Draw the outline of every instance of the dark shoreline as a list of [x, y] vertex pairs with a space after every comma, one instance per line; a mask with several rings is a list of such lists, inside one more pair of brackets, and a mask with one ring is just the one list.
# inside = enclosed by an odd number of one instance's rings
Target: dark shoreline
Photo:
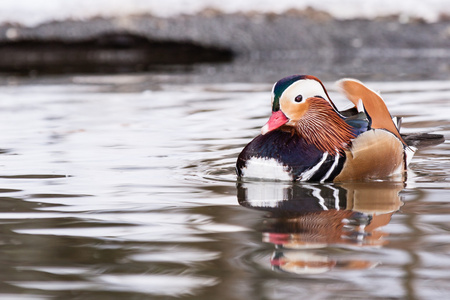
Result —
[[380, 77], [395, 79], [450, 79], [450, 21], [446, 20], [437, 23], [427, 24], [417, 20], [401, 24], [395, 17], [375, 20], [356, 20], [340, 21], [323, 14], [311, 12], [311, 14], [301, 13], [291, 13], [286, 15], [258, 14], [251, 15], [214, 13], [170, 18], [161, 18], [149, 16], [135, 16], [124, 19], [105, 19], [97, 18], [85, 21], [53, 22], [30, 28], [5, 24], [0, 27], [0, 74], [27, 74], [31, 72], [40, 74], [79, 73], [108, 73], [145, 72], [163, 66], [196, 65], [198, 69], [214, 67], [225, 80], [231, 80], [230, 75], [239, 80], [258, 81], [272, 81], [272, 76], [296, 73], [306, 73], [333, 78], [337, 76], [357, 76], [376, 80]]

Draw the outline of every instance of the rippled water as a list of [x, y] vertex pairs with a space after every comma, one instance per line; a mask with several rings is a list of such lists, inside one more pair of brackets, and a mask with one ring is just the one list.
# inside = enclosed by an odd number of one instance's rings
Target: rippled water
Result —
[[[261, 182], [237, 183], [234, 173], [235, 160], [242, 147], [259, 132], [269, 114], [271, 84], [170, 84], [170, 79], [156, 76], [156, 75], [51, 78], [27, 81], [11, 79], [0, 87], [0, 120], [2, 131], [0, 138], [0, 229], [0, 298], [5, 299], [240, 299], [295, 299], [305, 296], [310, 299], [442, 299], [450, 294], [450, 208], [450, 151], [450, 142], [419, 151], [415, 157], [406, 183], [336, 184], [315, 185]], [[418, 82], [371, 82], [369, 86], [382, 91], [392, 114], [405, 116], [404, 132], [435, 132], [450, 137], [450, 81], [422, 81]], [[331, 96], [343, 107], [342, 97], [332, 92]]]

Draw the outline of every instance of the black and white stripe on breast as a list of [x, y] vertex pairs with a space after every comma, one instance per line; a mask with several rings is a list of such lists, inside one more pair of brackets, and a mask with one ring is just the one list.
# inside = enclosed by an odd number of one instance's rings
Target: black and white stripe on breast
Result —
[[339, 153], [332, 155], [322, 152], [313, 145], [308, 143], [298, 135], [278, 130], [266, 134], [258, 136], [245, 147], [238, 158], [236, 169], [239, 176], [284, 180], [315, 181], [323, 182], [326, 181], [332, 181], [339, 173], [342, 169], [345, 159], [345, 154]]
[[335, 155], [331, 155], [326, 151], [319, 162], [297, 176], [296, 180], [303, 181], [314, 181], [319, 182], [332, 181], [339, 173], [342, 169], [345, 161], [345, 154], [338, 153]]

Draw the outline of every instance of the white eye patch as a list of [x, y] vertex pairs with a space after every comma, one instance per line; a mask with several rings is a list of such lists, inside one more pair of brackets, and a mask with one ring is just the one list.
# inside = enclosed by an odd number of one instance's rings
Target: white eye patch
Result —
[[315, 80], [311, 79], [303, 79], [294, 83], [287, 88], [282, 94], [281, 98], [290, 100], [295, 103], [295, 98], [300, 95], [302, 96], [303, 100], [305, 100], [311, 97], [319, 96], [330, 102], [330, 101], [323, 87], [320, 83]]

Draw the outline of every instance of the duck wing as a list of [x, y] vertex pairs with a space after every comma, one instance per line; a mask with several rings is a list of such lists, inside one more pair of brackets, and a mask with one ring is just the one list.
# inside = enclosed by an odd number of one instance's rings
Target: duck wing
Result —
[[350, 101], [357, 107], [360, 100], [361, 100], [365, 111], [369, 119], [370, 127], [374, 129], [383, 129], [388, 131], [395, 135], [404, 145], [406, 145], [401, 136], [396, 125], [393, 120], [383, 100], [379, 94], [367, 87], [359, 81], [354, 79], [345, 78], [338, 81], [337, 85]]

